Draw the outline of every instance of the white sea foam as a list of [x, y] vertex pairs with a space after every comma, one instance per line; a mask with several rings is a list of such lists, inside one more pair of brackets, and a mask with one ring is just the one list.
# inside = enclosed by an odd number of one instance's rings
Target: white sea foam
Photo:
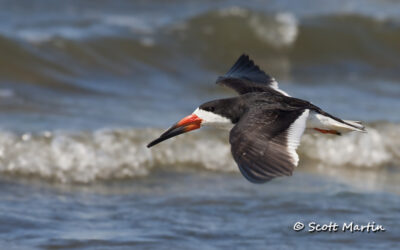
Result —
[[8, 132], [0, 132], [0, 172], [11, 174], [33, 175], [62, 182], [76, 182], [87, 183], [99, 179], [127, 178], [135, 176], [147, 175], [153, 167], [163, 165], [194, 165], [213, 170], [231, 171], [235, 168], [233, 162], [229, 156], [230, 150], [227, 144], [221, 141], [202, 139], [191, 135], [179, 138], [175, 141], [167, 142], [150, 150], [145, 146], [149, 141], [159, 135], [160, 130], [100, 130], [92, 133], [82, 133], [74, 134], [63, 132], [50, 133], [46, 132], [36, 135], [26, 134], [18, 135]]
[[[193, 166], [213, 171], [232, 172], [238, 171], [230, 153], [230, 147], [228, 143], [228, 133], [224, 131], [201, 131], [197, 133], [186, 134], [164, 142], [150, 149], [146, 148], [147, 143], [158, 136], [163, 131], [154, 129], [139, 130], [100, 130], [93, 132], [70, 133], [64, 132], [45, 132], [38, 134], [25, 134], [19, 135], [9, 132], [0, 132], [0, 173], [7, 174], [29, 176], [35, 176], [59, 182], [74, 182], [87, 183], [99, 180], [129, 178], [151, 174], [152, 168], [167, 167], [178, 167], [189, 168]], [[392, 124], [383, 124], [375, 127], [367, 127], [368, 133], [352, 133], [339, 137], [322, 135], [316, 136], [304, 136], [298, 151], [300, 158], [299, 168], [307, 159], [317, 161], [318, 165], [328, 168], [335, 168], [339, 166], [351, 166], [359, 168], [378, 168], [387, 164], [399, 167], [400, 157], [400, 126]]]
[[248, 17], [250, 13], [250, 11], [244, 8], [237, 6], [230, 6], [232, 7], [225, 8], [220, 10], [219, 12], [220, 16], [224, 17], [229, 16], [246, 17]]
[[133, 31], [148, 34], [154, 33], [155, 28], [160, 24], [155, 21], [155, 19], [144, 18], [140, 18], [136, 16], [129, 15], [109, 15], [101, 18], [102, 21], [106, 24], [114, 26], [126, 27], [132, 30]]
[[80, 27], [71, 25], [71, 26], [48, 27], [44, 28], [29, 28], [19, 29], [11, 32], [9, 32], [13, 34], [7, 34], [11, 37], [16, 36], [20, 39], [35, 44], [39, 44], [47, 42], [53, 40], [57, 38], [63, 39], [78, 40], [89, 38], [97, 35], [105, 35], [110, 31], [101, 27], [97, 26]]
[[267, 42], [276, 47], [283, 47], [292, 45], [296, 40], [298, 33], [298, 22], [294, 15], [290, 13], [277, 13], [272, 20], [262, 15], [256, 14], [252, 15], [249, 20], [249, 24], [253, 29], [256, 35], [261, 39]]
[[349, 165], [361, 167], [375, 168], [390, 163], [394, 163], [400, 159], [400, 142], [399, 138], [400, 132], [400, 127], [397, 125], [386, 125], [377, 127], [378, 128], [367, 127], [368, 134], [363, 134], [355, 132], [341, 136], [318, 136], [306, 135], [303, 139], [303, 147], [300, 148], [303, 155], [311, 159], [322, 161], [327, 165], [339, 166], [344, 165]]
[[218, 12], [221, 17], [232, 17], [243, 18], [245, 22], [247, 22], [250, 27], [260, 39], [278, 48], [292, 45], [296, 40], [298, 33], [298, 21], [294, 15], [294, 14], [287, 12], [281, 12], [271, 16], [261, 12], [256, 12], [240, 7], [235, 6], [231, 7], [222, 9]]
[[90, 24], [88, 25], [79, 25], [72, 23], [61, 25], [51, 25], [39, 28], [35, 27], [30, 27], [6, 29], [1, 32], [10, 37], [15, 37], [35, 44], [39, 44], [53, 40], [57, 38], [63, 39], [78, 40], [96, 37], [100, 37], [114, 35], [119, 32], [118, 28], [127, 28], [133, 33], [140, 35], [146, 35], [146, 37], [142, 39], [146, 45], [154, 42], [149, 42], [149, 36], [154, 33], [155, 30], [163, 25], [163, 19], [153, 19], [122, 15], [109, 15], [103, 16], [93, 15], [89, 15], [83, 18]]

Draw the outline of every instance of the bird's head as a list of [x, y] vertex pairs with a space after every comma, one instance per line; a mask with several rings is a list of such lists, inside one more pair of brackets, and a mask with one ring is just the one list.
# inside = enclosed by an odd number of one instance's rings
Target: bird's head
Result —
[[166, 131], [158, 138], [148, 144], [147, 147], [151, 147], [163, 141], [175, 136], [191, 131], [198, 129], [203, 126], [209, 126], [221, 128], [225, 128], [230, 129], [237, 121], [239, 117], [234, 106], [226, 106], [232, 104], [226, 99], [224, 100], [217, 100], [208, 102], [201, 105], [190, 115], [185, 117], [171, 127]]

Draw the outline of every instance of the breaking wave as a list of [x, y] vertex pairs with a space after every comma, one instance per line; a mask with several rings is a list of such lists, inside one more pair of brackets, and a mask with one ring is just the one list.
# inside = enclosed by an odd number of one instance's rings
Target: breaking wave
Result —
[[[74, 77], [85, 76], [94, 69], [121, 72], [138, 61], [159, 68], [159, 62], [170, 62], [172, 50], [175, 57], [203, 58], [207, 63], [208, 67], [219, 70], [222, 65], [228, 64], [241, 53], [245, 52], [273, 59], [272, 67], [281, 65], [283, 72], [287, 71], [288, 65], [319, 65], [329, 70], [333, 66], [328, 62], [336, 62], [335, 67], [344, 67], [356, 71], [371, 72], [371, 67], [384, 71], [397, 72], [400, 61], [400, 26], [398, 20], [389, 18], [383, 19], [357, 14], [336, 14], [321, 16], [299, 17], [289, 12], [266, 13], [239, 7], [229, 7], [174, 19], [170, 18], [153, 19], [148, 17], [116, 15], [94, 15], [82, 16], [81, 22], [47, 23], [45, 28], [27, 26], [22, 28], [18, 25], [0, 29], [0, 47], [2, 54], [0, 65], [7, 65], [0, 72], [3, 78], [49, 86], [55, 82], [63, 88], [77, 88], [73, 82]], [[154, 62], [148, 58], [157, 58]], [[341, 61], [350, 63], [342, 65]]]
[[[170, 167], [177, 168], [195, 168], [223, 172], [237, 172], [237, 168], [231, 156], [226, 131], [222, 132], [212, 130], [189, 134], [167, 141], [150, 149], [146, 148], [147, 143], [158, 136], [163, 131], [156, 129], [118, 129], [110, 130], [104, 129], [91, 132], [46, 132], [34, 134], [20, 134], [4, 131], [0, 133], [0, 172], [4, 175], [33, 176], [53, 181], [65, 183], [71, 182], [82, 183], [88, 183], [98, 180], [105, 180], [129, 178], [149, 175], [154, 168]], [[381, 123], [369, 126], [367, 134], [353, 133], [339, 137], [305, 135], [298, 151], [300, 158], [300, 167], [308, 162], [315, 161], [325, 167], [351, 166], [361, 168], [377, 169], [384, 166], [393, 166], [400, 167], [400, 124]]]

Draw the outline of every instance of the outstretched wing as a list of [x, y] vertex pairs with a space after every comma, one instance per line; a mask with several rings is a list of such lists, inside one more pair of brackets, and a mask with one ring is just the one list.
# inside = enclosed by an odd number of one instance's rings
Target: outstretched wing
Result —
[[218, 78], [216, 82], [218, 84], [226, 86], [233, 89], [240, 94], [245, 94], [251, 92], [267, 92], [271, 90], [271, 88], [287, 96], [289, 95], [278, 88], [278, 84], [273, 77], [270, 76], [260, 69], [247, 55], [243, 54], [239, 58], [236, 62], [231, 68], [225, 75]]
[[230, 132], [230, 141], [232, 154], [241, 172], [250, 182], [257, 183], [263, 183], [275, 177], [291, 175], [293, 170], [297, 165], [299, 159], [296, 150], [300, 143], [300, 139], [306, 127], [306, 121], [309, 113], [309, 109], [301, 109], [288, 111], [274, 109], [276, 110], [249, 110], [248, 112]]

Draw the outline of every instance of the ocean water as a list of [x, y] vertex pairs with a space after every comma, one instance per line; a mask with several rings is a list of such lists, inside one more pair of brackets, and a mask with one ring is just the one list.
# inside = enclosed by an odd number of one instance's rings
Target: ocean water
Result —
[[[400, 240], [400, 4], [396, 1], [360, 0], [318, 1], [237, 1], [231, 0], [207, 1], [88, 1], [17, 0], [0, 2], [0, 249], [322, 249], [339, 249], [399, 248]], [[241, 53], [247, 53], [263, 69], [277, 79], [281, 88], [293, 96], [309, 100], [328, 112], [344, 119], [361, 120], [367, 126], [368, 134], [354, 133], [341, 136], [305, 135], [299, 148], [300, 164], [291, 177], [278, 178], [262, 185], [251, 184], [241, 176], [231, 156], [227, 131], [206, 129], [182, 135], [149, 149], [145, 146], [172, 124], [190, 113], [200, 104], [210, 100], [234, 95], [233, 91], [214, 85], [216, 78], [225, 73]], [[386, 229], [379, 232], [308, 232], [310, 222], [367, 225], [369, 221]], [[296, 222], [305, 223], [305, 229], [297, 232], [292, 229]]]

